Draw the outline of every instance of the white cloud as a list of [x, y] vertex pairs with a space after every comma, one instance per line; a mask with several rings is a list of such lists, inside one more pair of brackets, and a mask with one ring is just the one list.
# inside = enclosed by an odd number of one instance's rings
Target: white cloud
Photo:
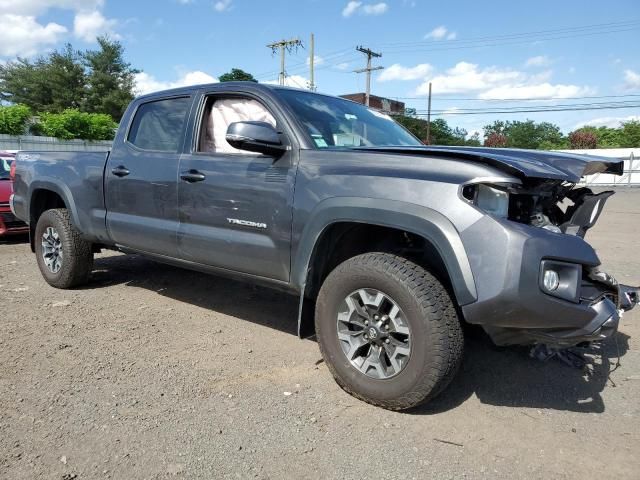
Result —
[[457, 33], [449, 30], [444, 26], [442, 25], [435, 28], [424, 36], [424, 39], [439, 40], [453, 40], [457, 38]]
[[360, 8], [362, 4], [362, 2], [358, 1], [349, 1], [342, 11], [342, 16], [345, 17], [349, 17], [353, 15]]
[[583, 121], [578, 123], [574, 126], [573, 130], [581, 128], [585, 126], [592, 126], [597, 127], [604, 126], [614, 128], [620, 127], [621, 122], [625, 122], [634, 120], [636, 121], [640, 121], [640, 115], [631, 115], [626, 117], [601, 117], [592, 119], [587, 121]]
[[499, 99], [503, 98], [516, 99], [538, 99], [561, 98], [568, 98], [584, 96], [595, 92], [591, 87], [561, 84], [551, 84], [546, 82], [544, 83], [528, 85], [527, 84], [513, 85], [506, 85], [493, 88], [480, 94], [477, 98], [486, 99]]
[[427, 78], [417, 89], [415, 93], [419, 95], [426, 95], [428, 91], [428, 84], [432, 81], [434, 94], [443, 94], [462, 93], [477, 94], [478, 98], [487, 99], [512, 98], [522, 99], [529, 98], [542, 99], [552, 97], [572, 97], [581, 96], [593, 93], [594, 89], [584, 86], [557, 84], [550, 83], [551, 71], [541, 72], [535, 75], [530, 75], [524, 72], [508, 68], [489, 67], [481, 68], [476, 64], [465, 62], [459, 62], [455, 66], [432, 78]]
[[634, 71], [628, 69], [624, 71], [624, 82], [625, 80], [624, 88], [628, 90], [633, 90], [640, 89], [640, 75]]
[[51, 8], [79, 11], [79, 10], [88, 11], [104, 6], [104, 0], [0, 0], [0, 14], [5, 13], [17, 15], [31, 15], [36, 16], [44, 13]]
[[214, 3], [214, 9], [218, 12], [222, 12], [226, 11], [230, 9], [232, 4], [232, 0], [220, 0]]
[[450, 107], [442, 111], [443, 116], [444, 115], [450, 115], [455, 114], [460, 112], [460, 108], [458, 107]]
[[[299, 75], [290, 75], [285, 78], [285, 86], [297, 88], [308, 89], [309, 83], [309, 79]], [[276, 85], [280, 83], [277, 79], [263, 82], [263, 83]]]
[[[520, 72], [508, 69], [499, 69], [495, 67], [491, 67], [480, 70], [478, 65], [465, 62], [460, 62], [453, 67], [447, 70], [445, 75], [438, 75], [429, 80], [433, 83], [434, 91], [440, 94], [468, 92], [483, 91], [501, 85], [524, 80], [525, 76]], [[428, 80], [418, 87], [416, 93], [423, 95], [428, 93]]]
[[2, 27], [0, 35], [1, 39], [0, 44], [0, 55], [10, 57], [18, 55], [23, 56], [31, 56], [36, 54], [44, 46], [56, 44], [67, 31], [67, 27], [54, 23], [49, 23], [45, 25], [39, 24], [33, 16], [29, 16], [12, 14], [0, 14], [0, 24]]
[[[318, 66], [323, 64], [324, 62], [324, 58], [320, 57], [322, 56], [314, 55], [314, 66]], [[310, 64], [310, 59], [308, 56], [306, 60], [306, 65], [309, 66]]]
[[423, 64], [419, 64], [413, 67], [405, 67], [399, 64], [394, 64], [384, 70], [379, 76], [378, 81], [382, 82], [396, 80], [411, 80], [424, 79], [434, 68], [430, 65], [425, 63]]
[[117, 39], [121, 37], [116, 33], [114, 29], [117, 24], [117, 20], [105, 18], [100, 11], [96, 10], [91, 12], [79, 12], [75, 15], [74, 22], [74, 35], [79, 38], [87, 42], [94, 42], [97, 36], [106, 34], [113, 38]]
[[158, 80], [153, 76], [144, 72], [139, 73], [135, 75], [135, 92], [139, 95], [172, 88], [211, 83], [217, 83], [218, 79], [202, 71], [192, 71], [185, 73], [175, 81], [164, 81]]
[[70, 10], [75, 13], [74, 24], [74, 34], [79, 38], [89, 41], [95, 40], [95, 36], [101, 34], [108, 34], [114, 38], [120, 38], [114, 30], [117, 23], [115, 19], [107, 19], [102, 15], [101, 10], [104, 5], [104, 0], [0, 0], [0, 23], [2, 27], [0, 35], [0, 55], [9, 56], [19, 55], [24, 56], [32, 56], [40, 52], [46, 47], [60, 42], [64, 35], [68, 33], [68, 27], [52, 22], [45, 24], [39, 23], [38, 17], [45, 14], [52, 9]]
[[352, 16], [357, 13], [364, 15], [382, 15], [388, 11], [388, 4], [384, 2], [372, 3], [365, 4], [361, 1], [349, 1], [343, 9], [342, 12], [342, 16], [347, 18]]
[[544, 55], [539, 55], [541, 56], [535, 56], [530, 58], [525, 62], [525, 66], [528, 67], [543, 67], [547, 66], [551, 63], [549, 58], [548, 57]]
[[335, 64], [335, 69], [343, 71], [348, 69], [350, 65], [351, 64], [347, 62], [343, 62], [336, 65]]
[[365, 15], [380, 15], [385, 13], [388, 9], [388, 5], [384, 2], [380, 2], [375, 4], [369, 4], [362, 6], [362, 10]]

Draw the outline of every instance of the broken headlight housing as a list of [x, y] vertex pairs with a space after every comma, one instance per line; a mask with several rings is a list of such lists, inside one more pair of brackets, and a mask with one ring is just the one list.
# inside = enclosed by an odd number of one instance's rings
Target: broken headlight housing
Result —
[[506, 188], [498, 185], [480, 184], [472, 184], [464, 186], [462, 193], [463, 197], [470, 201], [477, 207], [490, 215], [502, 218], [507, 218], [509, 210], [509, 194]]

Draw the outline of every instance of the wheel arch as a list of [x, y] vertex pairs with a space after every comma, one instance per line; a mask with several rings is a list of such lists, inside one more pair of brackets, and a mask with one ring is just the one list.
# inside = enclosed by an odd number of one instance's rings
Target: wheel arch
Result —
[[[411, 203], [378, 199], [355, 197], [336, 197], [320, 202], [311, 214], [299, 241], [292, 267], [292, 283], [295, 289], [300, 292], [300, 300], [298, 320], [298, 333], [303, 338], [313, 324], [313, 315], [309, 311], [323, 278], [328, 272], [319, 273], [317, 266], [324, 263], [317, 260], [326, 258], [325, 248], [335, 232], [351, 227], [367, 227], [361, 230], [372, 234], [376, 229], [381, 232], [404, 234], [423, 241], [428, 254], [436, 261], [441, 263], [457, 305], [463, 305], [471, 303], [477, 299], [476, 287], [467, 255], [459, 235], [453, 224], [445, 217], [435, 210]], [[376, 244], [375, 240], [370, 235], [367, 239], [368, 245]], [[366, 249], [357, 253], [364, 253]]]
[[63, 184], [52, 179], [48, 180], [33, 181], [30, 187], [28, 210], [29, 214], [29, 222], [31, 235], [31, 248], [34, 252], [33, 235], [38, 220], [44, 211], [53, 208], [65, 208], [69, 211], [72, 221], [77, 224], [78, 220], [76, 207], [72, 200], [72, 197], [67, 187]]

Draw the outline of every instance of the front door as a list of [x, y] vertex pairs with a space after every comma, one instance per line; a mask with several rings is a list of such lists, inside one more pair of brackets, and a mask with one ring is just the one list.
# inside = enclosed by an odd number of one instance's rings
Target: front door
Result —
[[110, 156], [105, 173], [105, 199], [107, 211], [106, 221], [109, 234], [116, 244], [138, 250], [173, 257], [177, 257], [178, 204], [177, 199], [179, 152], [183, 148], [186, 121], [192, 98], [185, 96], [150, 101], [139, 105], [125, 138], [117, 138], [118, 143]]
[[[194, 144], [193, 152], [182, 155], [179, 167], [180, 182], [178, 188], [179, 218], [178, 247], [181, 258], [193, 262], [243, 273], [284, 281], [289, 280], [293, 190], [295, 178], [295, 150], [291, 149], [278, 158], [233, 149], [223, 138], [229, 122], [251, 120], [272, 122], [279, 131], [281, 123], [258, 100], [236, 97], [222, 99], [207, 96], [203, 102], [200, 124], [196, 125], [195, 132], [201, 132]], [[282, 134], [283, 141], [288, 142], [288, 135]]]

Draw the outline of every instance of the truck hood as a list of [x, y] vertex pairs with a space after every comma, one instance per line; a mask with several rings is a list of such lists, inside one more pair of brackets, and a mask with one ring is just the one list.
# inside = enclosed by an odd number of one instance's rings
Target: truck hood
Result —
[[556, 179], [574, 183], [578, 182], [582, 176], [598, 173], [609, 173], [619, 175], [623, 175], [624, 161], [603, 157], [568, 153], [518, 149], [485, 148], [481, 147], [414, 146], [408, 147], [400, 146], [396, 147], [355, 147], [356, 150], [362, 150], [370, 152], [393, 153], [404, 155], [449, 158], [486, 164], [521, 178], [531, 178]]

